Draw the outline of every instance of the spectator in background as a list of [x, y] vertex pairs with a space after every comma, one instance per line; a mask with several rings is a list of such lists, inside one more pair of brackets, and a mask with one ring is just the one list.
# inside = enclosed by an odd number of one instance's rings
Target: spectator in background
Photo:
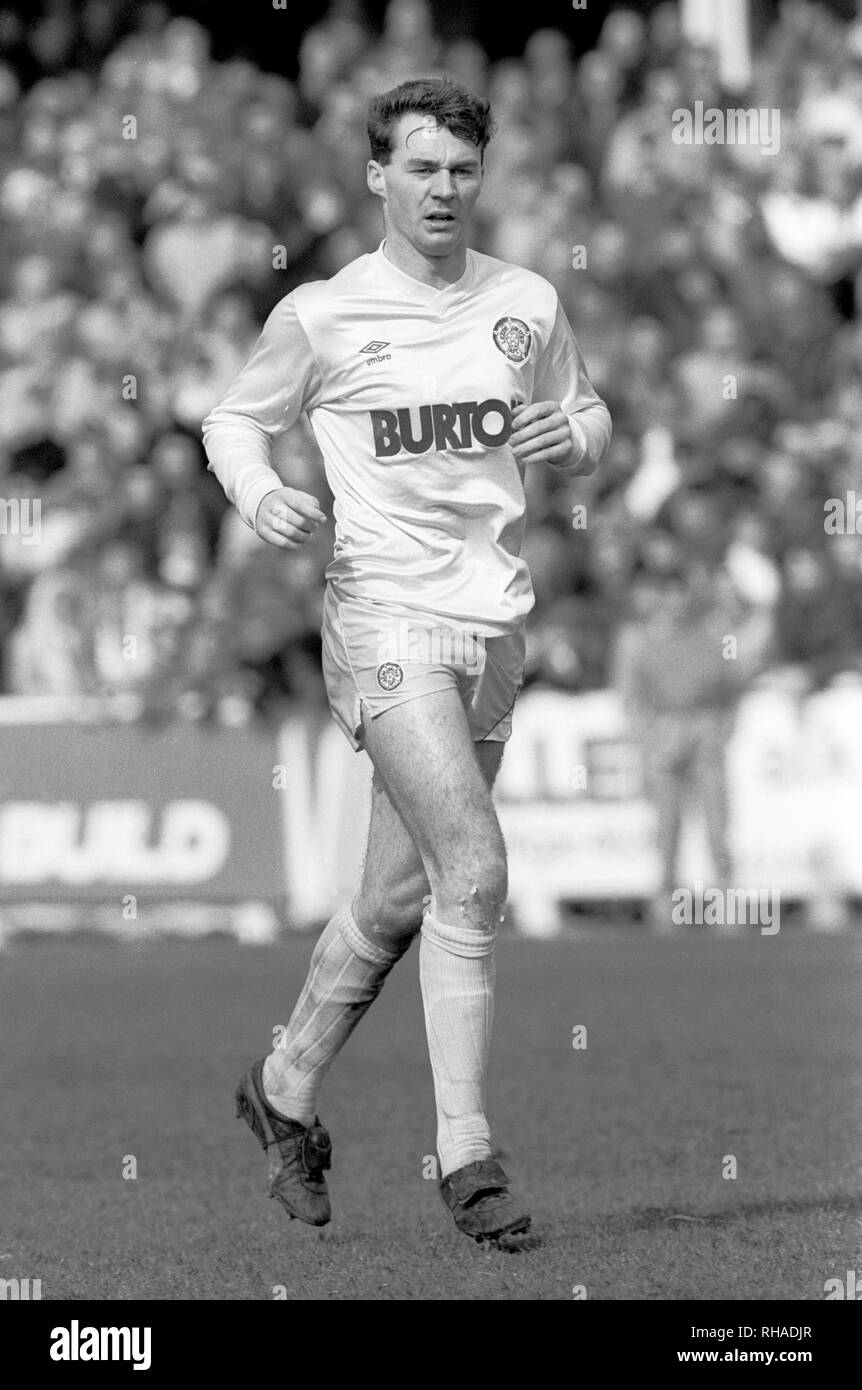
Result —
[[78, 568], [59, 566], [43, 571], [30, 585], [21, 618], [8, 640], [6, 677], [10, 693], [21, 695], [43, 695], [72, 697], [97, 693], [86, 578]]
[[[428, 0], [392, 0], [377, 33], [364, 4], [338, 3], [303, 35], [295, 83], [239, 57], [214, 62], [206, 29], [154, 0], [136, 7], [91, 0], [79, 7], [51, 2], [25, 27], [14, 13], [0, 10], [0, 496], [40, 499], [43, 537], [37, 546], [4, 535], [0, 556], [6, 687], [46, 688], [129, 689], [129, 668], [104, 657], [110, 621], [102, 611], [99, 671], [86, 638], [77, 648], [67, 629], [105, 555], [117, 612], [122, 583], [155, 613], [164, 597], [167, 632], [186, 632], [188, 641], [166, 640], [152, 661], [167, 702], [198, 718], [202, 709], [239, 718], [316, 688], [313, 592], [321, 576], [289, 567], [264, 574], [251, 552], [238, 561], [191, 436], [246, 354], [272, 304], [301, 281], [329, 275], [379, 241], [376, 209], [364, 186], [361, 116], [367, 96], [413, 74], [446, 70], [491, 98], [502, 127], [490, 158], [479, 249], [533, 266], [555, 285], [618, 427], [602, 477], [575, 493], [560, 479], [530, 493], [527, 540], [538, 591], [530, 678], [575, 690], [605, 682], [637, 557], [660, 561], [673, 528], [707, 522], [706, 539], [718, 555], [731, 546], [746, 511], [764, 522], [755, 547], [782, 587], [775, 660], [796, 662], [818, 684], [858, 665], [858, 569], [823, 527], [823, 500], [861, 486], [862, 338], [859, 315], [862, 173], [862, 28], [814, 4], [782, 5], [755, 53], [746, 107], [781, 107], [781, 152], [766, 159], [755, 146], [677, 146], [669, 136], [674, 109], [723, 101], [713, 54], [685, 41], [677, 4], [660, 3], [646, 19], [625, 5], [608, 12], [595, 50], [576, 54], [566, 25], [532, 32], [522, 53], [492, 63], [468, 32], [438, 36]], [[633, 506], [632, 479], [641, 476], [655, 430], [670, 431], [674, 467], [711, 500], [685, 501], [676, 518], [660, 505]], [[312, 441], [294, 439], [285, 477], [326, 499], [326, 484]], [[217, 595], [228, 595], [236, 621], [253, 611], [246, 646], [212, 624]], [[113, 547], [133, 536], [140, 559], [122, 566]], [[588, 506], [586, 529], [572, 530], [572, 506]], [[124, 117], [137, 113], [136, 139], [122, 138]], [[276, 620], [279, 597], [301, 620]]]
[[635, 582], [632, 622], [621, 630], [616, 651], [614, 683], [642, 750], [645, 792], [656, 812], [660, 881], [650, 909], [650, 925], [657, 935], [672, 931], [672, 893], [680, 886], [678, 858], [681, 828], [692, 811], [703, 814], [716, 876], [712, 886], [725, 890], [732, 883], [732, 862], [728, 831], [726, 752], [739, 700], [768, 663], [772, 651], [773, 622], [770, 602], [747, 606], [734, 589], [726, 568], [688, 557], [682, 544], [663, 570], [641, 572]]

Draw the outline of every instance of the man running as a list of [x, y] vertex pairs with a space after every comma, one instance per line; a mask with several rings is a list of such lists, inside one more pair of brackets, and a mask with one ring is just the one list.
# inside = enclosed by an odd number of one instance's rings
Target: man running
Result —
[[491, 794], [524, 675], [524, 622], [534, 602], [528, 567], [519, 556], [525, 523], [524, 469], [544, 462], [568, 476], [591, 474], [608, 449], [610, 415], [590, 384], [580, 349], [552, 286], [539, 275], [468, 248], [492, 121], [489, 105], [445, 78], [406, 82], [370, 102], [368, 185], [382, 203], [385, 238], [377, 250], [356, 259], [328, 281], [301, 285], [272, 310], [248, 364], [202, 426], [210, 466], [246, 523], [270, 544], [296, 550], [325, 518], [315, 497], [283, 485], [269, 464], [272, 440], [305, 412], [320, 447], [334, 501], [336, 536], [324, 601], [323, 670], [332, 714], [355, 750], [365, 748], [373, 764], [371, 819], [361, 881], [353, 899], [339, 908], [313, 948], [310, 971], [280, 1046], [241, 1078], [236, 1105], [270, 1156], [269, 1190], [293, 1216], [317, 1226], [331, 1219], [324, 1170], [330, 1166], [330, 1138], [316, 1115], [323, 1075], [415, 936], [420, 934], [420, 979], [437, 1111], [441, 1195], [461, 1232], [508, 1249], [523, 1243], [531, 1223], [493, 1152], [485, 1108], [485, 1079], [493, 1016], [495, 935], [507, 897], [506, 850]]

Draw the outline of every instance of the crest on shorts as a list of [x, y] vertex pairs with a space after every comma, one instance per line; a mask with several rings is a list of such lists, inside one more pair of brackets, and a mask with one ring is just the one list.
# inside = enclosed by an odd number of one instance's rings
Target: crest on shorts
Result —
[[377, 668], [377, 682], [383, 691], [393, 691], [403, 682], [403, 671], [401, 666], [394, 662], [384, 662]]
[[508, 316], [498, 320], [493, 327], [493, 339], [498, 349], [511, 361], [521, 363], [526, 360], [529, 354], [533, 335], [528, 325], [520, 319]]

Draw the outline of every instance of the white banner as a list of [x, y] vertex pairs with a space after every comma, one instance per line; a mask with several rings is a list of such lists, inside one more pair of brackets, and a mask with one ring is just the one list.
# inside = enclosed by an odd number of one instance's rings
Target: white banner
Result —
[[[616, 696], [609, 691], [576, 696], [550, 691], [530, 691], [518, 701], [512, 734], [495, 788], [495, 800], [509, 851], [510, 899], [519, 920], [538, 932], [555, 920], [559, 902], [647, 898], [660, 881], [653, 809], [644, 798], [640, 751], [629, 732]], [[836, 688], [800, 702], [775, 689], [753, 693], [743, 702], [728, 750], [734, 883], [779, 889], [784, 899], [807, 898], [819, 889], [862, 895], [862, 688]], [[290, 772], [284, 799], [286, 874], [298, 922], [322, 920], [357, 887], [367, 832], [371, 765], [366, 753], [353, 753], [334, 724], [315, 732], [296, 721], [283, 730], [280, 757]], [[701, 816], [694, 805], [685, 819], [677, 875], [681, 884], [710, 879], [713, 869]]]
[[[358, 887], [367, 836], [372, 764], [365, 753], [354, 753], [327, 713], [288, 720], [276, 736], [264, 731], [201, 730], [180, 724], [158, 731], [86, 717], [73, 726], [54, 709], [19, 708], [15, 701], [0, 702], [0, 899], [54, 901], [117, 899], [121, 888], [150, 900], [187, 895], [226, 902], [287, 897], [287, 921], [298, 927], [322, 923]], [[616, 696], [606, 691], [578, 696], [532, 689], [520, 699], [494, 794], [509, 852], [510, 898], [518, 922], [534, 933], [555, 928], [560, 902], [648, 899], [660, 882], [654, 812], [644, 795], [640, 749], [632, 739]], [[779, 890], [785, 900], [862, 894], [862, 687], [847, 685], [801, 700], [768, 688], [745, 698], [727, 751], [734, 885]], [[676, 879], [682, 887], [709, 881], [714, 872], [701, 817], [693, 800], [685, 820]]]

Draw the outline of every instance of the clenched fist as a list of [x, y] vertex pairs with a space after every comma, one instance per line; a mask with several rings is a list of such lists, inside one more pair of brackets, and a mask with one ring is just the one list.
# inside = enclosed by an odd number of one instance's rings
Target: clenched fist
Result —
[[281, 548], [299, 549], [310, 539], [319, 524], [327, 519], [316, 498], [299, 490], [288, 487], [283, 487], [265, 495], [257, 510], [254, 529], [262, 539]]
[[519, 462], [547, 462], [557, 464], [567, 463], [572, 457], [574, 452], [573, 440], [568, 418], [563, 412], [559, 403], [552, 401], [543, 401], [530, 405], [520, 404], [512, 412], [512, 433], [509, 440], [509, 445]]

